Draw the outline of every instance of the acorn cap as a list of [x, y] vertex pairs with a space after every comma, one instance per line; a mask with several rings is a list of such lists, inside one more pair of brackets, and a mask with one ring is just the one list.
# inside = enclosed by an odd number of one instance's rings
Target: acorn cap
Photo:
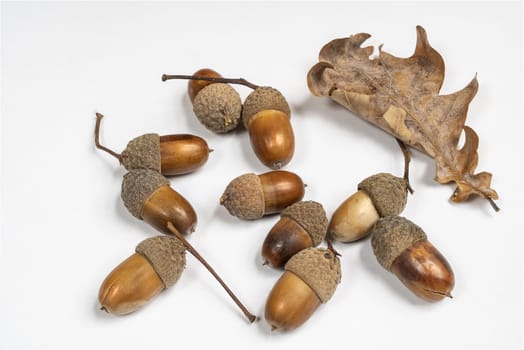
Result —
[[162, 175], [158, 172], [148, 169], [137, 169], [131, 171], [124, 175], [121, 188], [121, 197], [125, 206], [131, 214], [139, 219], [142, 219], [141, 214], [143, 205], [153, 192], [154, 192], [160, 187], [164, 185], [169, 185], [169, 181]]
[[262, 217], [265, 212], [265, 206], [264, 195], [260, 178], [255, 173], [249, 173], [240, 176], [234, 179], [229, 183], [220, 199], [220, 204], [224, 205], [230, 214], [239, 218], [249, 220], [253, 220]]
[[328, 225], [328, 221], [325, 210], [320, 203], [313, 201], [300, 201], [289, 206], [281, 212], [281, 217], [287, 217], [298, 223], [310, 236], [312, 240], [312, 245], [315, 246], [319, 245], [326, 235]]
[[240, 121], [242, 106], [241, 98], [237, 91], [227, 84], [218, 83], [208, 85], [198, 92], [193, 102], [193, 111], [201, 123], [208, 129], [216, 133], [225, 133], [236, 128]]
[[300, 251], [291, 257], [285, 265], [285, 270], [294, 273], [304, 281], [318, 296], [322, 303], [326, 303], [333, 295], [341, 279], [341, 273], [340, 262], [337, 256], [330, 250], [322, 248], [317, 248], [311, 247]]
[[380, 173], [369, 177], [358, 184], [358, 189], [368, 194], [372, 201], [377, 211], [381, 217], [397, 215], [404, 209], [407, 201], [407, 184], [405, 180], [387, 173]]
[[185, 256], [185, 247], [177, 238], [168, 236], [156, 236], [144, 240], [137, 245], [135, 251], [143, 256], [148, 260], [163, 282], [166, 288], [170, 287], [176, 283], [184, 270], [186, 261]]
[[374, 253], [378, 261], [385, 269], [389, 270], [395, 259], [406, 249], [416, 242], [427, 238], [423, 230], [418, 226], [404, 217], [396, 216], [387, 216], [379, 219], [372, 228], [370, 232], [371, 238], [371, 242]]
[[263, 110], [278, 110], [284, 112], [289, 118], [290, 114], [290, 108], [284, 96], [277, 90], [271, 87], [259, 87], [249, 94], [244, 101], [242, 113], [242, 121], [247, 130], [249, 121], [255, 114]]
[[160, 172], [161, 168], [160, 141], [159, 135], [155, 133], [149, 133], [135, 138], [130, 141], [125, 149], [121, 154], [121, 163], [127, 170], [140, 169], [151, 169]]

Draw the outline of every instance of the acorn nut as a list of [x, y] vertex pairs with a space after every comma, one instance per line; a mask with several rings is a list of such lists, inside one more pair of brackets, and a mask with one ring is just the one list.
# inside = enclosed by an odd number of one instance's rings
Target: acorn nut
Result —
[[315, 247], [319, 245], [325, 237], [328, 224], [328, 220], [324, 209], [320, 203], [313, 201], [301, 201], [291, 205], [282, 211], [280, 220], [274, 225], [266, 237], [262, 246], [262, 256], [265, 260], [264, 264], [268, 264], [273, 267], [278, 268], [283, 267], [290, 258], [298, 252], [309, 247]]
[[191, 204], [181, 195], [171, 187], [169, 181], [159, 173], [155, 171], [147, 169], [137, 169], [131, 171], [124, 175], [121, 190], [121, 197], [125, 206], [132, 215], [141, 220], [143, 220], [161, 232], [168, 234], [172, 233], [167, 228], [167, 223], [172, 222], [178, 231], [184, 234], [188, 234], [194, 231], [197, 223], [197, 216]]
[[311, 247], [304, 249], [293, 256], [285, 265], [285, 271], [273, 287], [267, 299], [265, 307], [265, 318], [272, 330], [289, 331], [298, 327], [308, 320], [319, 306], [331, 299], [341, 278], [341, 271], [339, 259], [334, 252], [328, 249]]
[[[204, 68], [189, 76], [179, 75], [163, 75], [161, 80], [165, 81], [171, 79], [189, 79], [188, 86], [188, 95], [193, 105], [193, 110], [197, 118], [203, 126], [214, 133], [221, 134], [229, 132], [235, 129], [240, 123], [242, 107], [242, 102], [240, 96], [236, 90], [225, 82], [221, 82], [221, 75], [212, 69]], [[202, 78], [210, 78], [211, 80], [201, 79]]]
[[100, 126], [103, 115], [97, 112], [97, 119], [95, 129], [95, 143], [96, 147], [110, 154], [119, 160], [120, 164], [127, 170], [140, 169], [150, 169], [160, 172], [166, 176], [171, 176], [189, 173], [194, 171], [206, 163], [210, 152], [207, 142], [202, 138], [196, 135], [186, 134], [159, 135], [155, 133], [150, 133], [139, 136], [131, 140], [123, 151], [119, 154], [100, 144], [99, 139]]
[[127, 314], [137, 310], [162, 291], [174, 285], [180, 277], [185, 267], [185, 248], [179, 240], [173, 237], [163, 236], [157, 236], [146, 239], [137, 245], [135, 253], [118, 265], [104, 280], [99, 290], [98, 299], [102, 309], [109, 313], [117, 315]]
[[421, 228], [404, 217], [396, 216], [388, 216], [379, 219], [371, 230], [371, 242], [374, 253], [379, 263], [387, 270], [395, 274], [405, 286], [417, 296], [428, 301], [438, 301], [446, 297], [451, 297], [451, 292], [454, 286], [454, 274], [449, 264], [442, 254], [428, 241], [425, 233]]
[[255, 154], [262, 163], [272, 169], [279, 169], [290, 162], [293, 156], [295, 144], [293, 131], [290, 119], [290, 108], [284, 96], [277, 90], [271, 87], [258, 87], [248, 95], [244, 102], [242, 114], [242, 120], [244, 125], [248, 131], [252, 148]]
[[301, 200], [305, 192], [305, 186], [301, 178], [294, 173], [281, 170], [275, 170], [258, 175], [251, 173], [244, 174], [232, 180], [227, 186], [224, 192], [220, 198], [220, 204], [224, 206], [230, 214], [241, 219], [252, 220], [260, 218], [266, 215], [279, 213], [290, 205]]
[[387, 173], [381, 173], [368, 177], [358, 184], [358, 191], [346, 199], [334, 212], [331, 219], [328, 230], [328, 235], [330, 239], [342, 242], [352, 242], [366, 237], [374, 224], [381, 217], [400, 214], [405, 207], [407, 200], [407, 184], [405, 180]]

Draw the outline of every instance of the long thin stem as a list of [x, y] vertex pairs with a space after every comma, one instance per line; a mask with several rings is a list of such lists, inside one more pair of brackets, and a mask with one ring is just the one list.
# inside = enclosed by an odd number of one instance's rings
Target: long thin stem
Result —
[[257, 317], [250, 313], [244, 305], [240, 301], [215, 271], [207, 262], [191, 245], [185, 238], [174, 226], [171, 222], [168, 222], [167, 227], [184, 245], [189, 252], [206, 267], [206, 268], [215, 278], [222, 286], [252, 324], [257, 318]]
[[217, 83], [236, 84], [243, 85], [253, 89], [254, 90], [260, 87], [259, 86], [248, 81], [242, 78], [233, 78], [211, 77], [202, 76], [184, 75], [172, 75], [162, 74], [162, 81], [174, 79], [197, 80], [202, 80], [209, 81]]
[[411, 158], [411, 154], [406, 144], [398, 138], [395, 138], [401, 149], [404, 156], [404, 175], [403, 177], [406, 183], [408, 191], [409, 191], [412, 195], [414, 191], [410, 184], [409, 179], [409, 166]]
[[97, 148], [102, 150], [108, 153], [116, 158], [121, 162], [121, 155], [106, 147], [100, 144], [99, 139], [99, 134], [101, 121], [104, 116], [100, 113], [96, 113], [96, 121], [94, 133], [94, 141]]

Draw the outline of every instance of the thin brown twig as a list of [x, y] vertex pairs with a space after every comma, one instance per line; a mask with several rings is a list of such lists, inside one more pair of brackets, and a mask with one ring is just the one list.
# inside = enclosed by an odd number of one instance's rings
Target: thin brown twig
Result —
[[116, 158], [121, 162], [121, 155], [106, 147], [100, 144], [99, 139], [100, 126], [102, 118], [104, 117], [102, 114], [97, 112], [96, 115], [96, 121], [94, 133], [94, 139], [95, 145], [97, 148], [102, 150], [108, 153]]
[[254, 90], [260, 87], [259, 86], [250, 82], [243, 78], [233, 78], [211, 77], [202, 76], [184, 75], [172, 75], [162, 74], [162, 81], [174, 79], [197, 80], [203, 80], [218, 83], [233, 84], [237, 84], [246, 86]]
[[184, 245], [189, 252], [206, 267], [206, 269], [210, 272], [226, 291], [248, 319], [252, 323], [258, 318], [249, 312], [246, 308], [215, 271], [207, 262], [198, 252], [185, 238], [174, 226], [171, 222], [168, 222], [167, 227]]

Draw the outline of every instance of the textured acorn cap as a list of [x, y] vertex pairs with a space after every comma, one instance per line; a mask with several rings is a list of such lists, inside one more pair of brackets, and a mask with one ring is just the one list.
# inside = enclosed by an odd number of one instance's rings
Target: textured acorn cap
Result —
[[198, 92], [193, 102], [193, 110], [199, 121], [208, 129], [216, 133], [225, 133], [234, 129], [238, 126], [241, 117], [242, 105], [241, 98], [237, 91], [227, 84], [218, 83], [208, 85]]
[[290, 114], [290, 108], [284, 96], [277, 90], [271, 87], [259, 87], [249, 94], [244, 101], [242, 113], [242, 122], [247, 129], [250, 118], [262, 110], [278, 110], [284, 112], [289, 118]]
[[265, 212], [265, 206], [264, 195], [260, 178], [255, 173], [249, 173], [240, 176], [234, 179], [229, 183], [220, 199], [220, 204], [224, 205], [231, 215], [235, 216], [242, 219], [253, 220], [262, 217]]
[[378, 261], [385, 269], [389, 270], [395, 259], [406, 249], [416, 242], [427, 238], [423, 230], [418, 226], [404, 217], [398, 216], [387, 216], [379, 219], [372, 228], [370, 232], [371, 238], [371, 242], [374, 253]]
[[184, 270], [186, 261], [185, 256], [185, 247], [177, 238], [168, 236], [156, 236], [144, 240], [137, 245], [135, 251], [143, 256], [148, 260], [163, 282], [166, 288], [170, 287], [176, 283]]
[[313, 201], [300, 201], [289, 206], [281, 212], [281, 217], [287, 217], [298, 223], [310, 236], [312, 240], [312, 245], [315, 246], [319, 245], [326, 235], [328, 225], [328, 221], [325, 210], [320, 203]]
[[311, 248], [304, 249], [292, 256], [285, 266], [285, 270], [294, 273], [304, 281], [318, 296], [322, 303], [326, 303], [333, 295], [341, 279], [341, 273], [340, 262], [337, 256], [330, 250], [322, 248]]
[[387, 173], [381, 173], [368, 177], [358, 184], [358, 189], [368, 194], [374, 205], [377, 211], [381, 217], [394, 215], [398, 215], [405, 208], [407, 200], [407, 185], [405, 180]]
[[169, 185], [169, 181], [162, 175], [159, 172], [148, 169], [137, 169], [131, 171], [124, 175], [121, 188], [121, 197], [125, 206], [133, 216], [142, 219], [141, 214], [143, 205], [150, 195], [163, 185]]
[[159, 134], [151, 133], [140, 136], [133, 139], [128, 143], [126, 149], [121, 154], [121, 163], [127, 170], [140, 169], [150, 169], [161, 172], [160, 139]]

